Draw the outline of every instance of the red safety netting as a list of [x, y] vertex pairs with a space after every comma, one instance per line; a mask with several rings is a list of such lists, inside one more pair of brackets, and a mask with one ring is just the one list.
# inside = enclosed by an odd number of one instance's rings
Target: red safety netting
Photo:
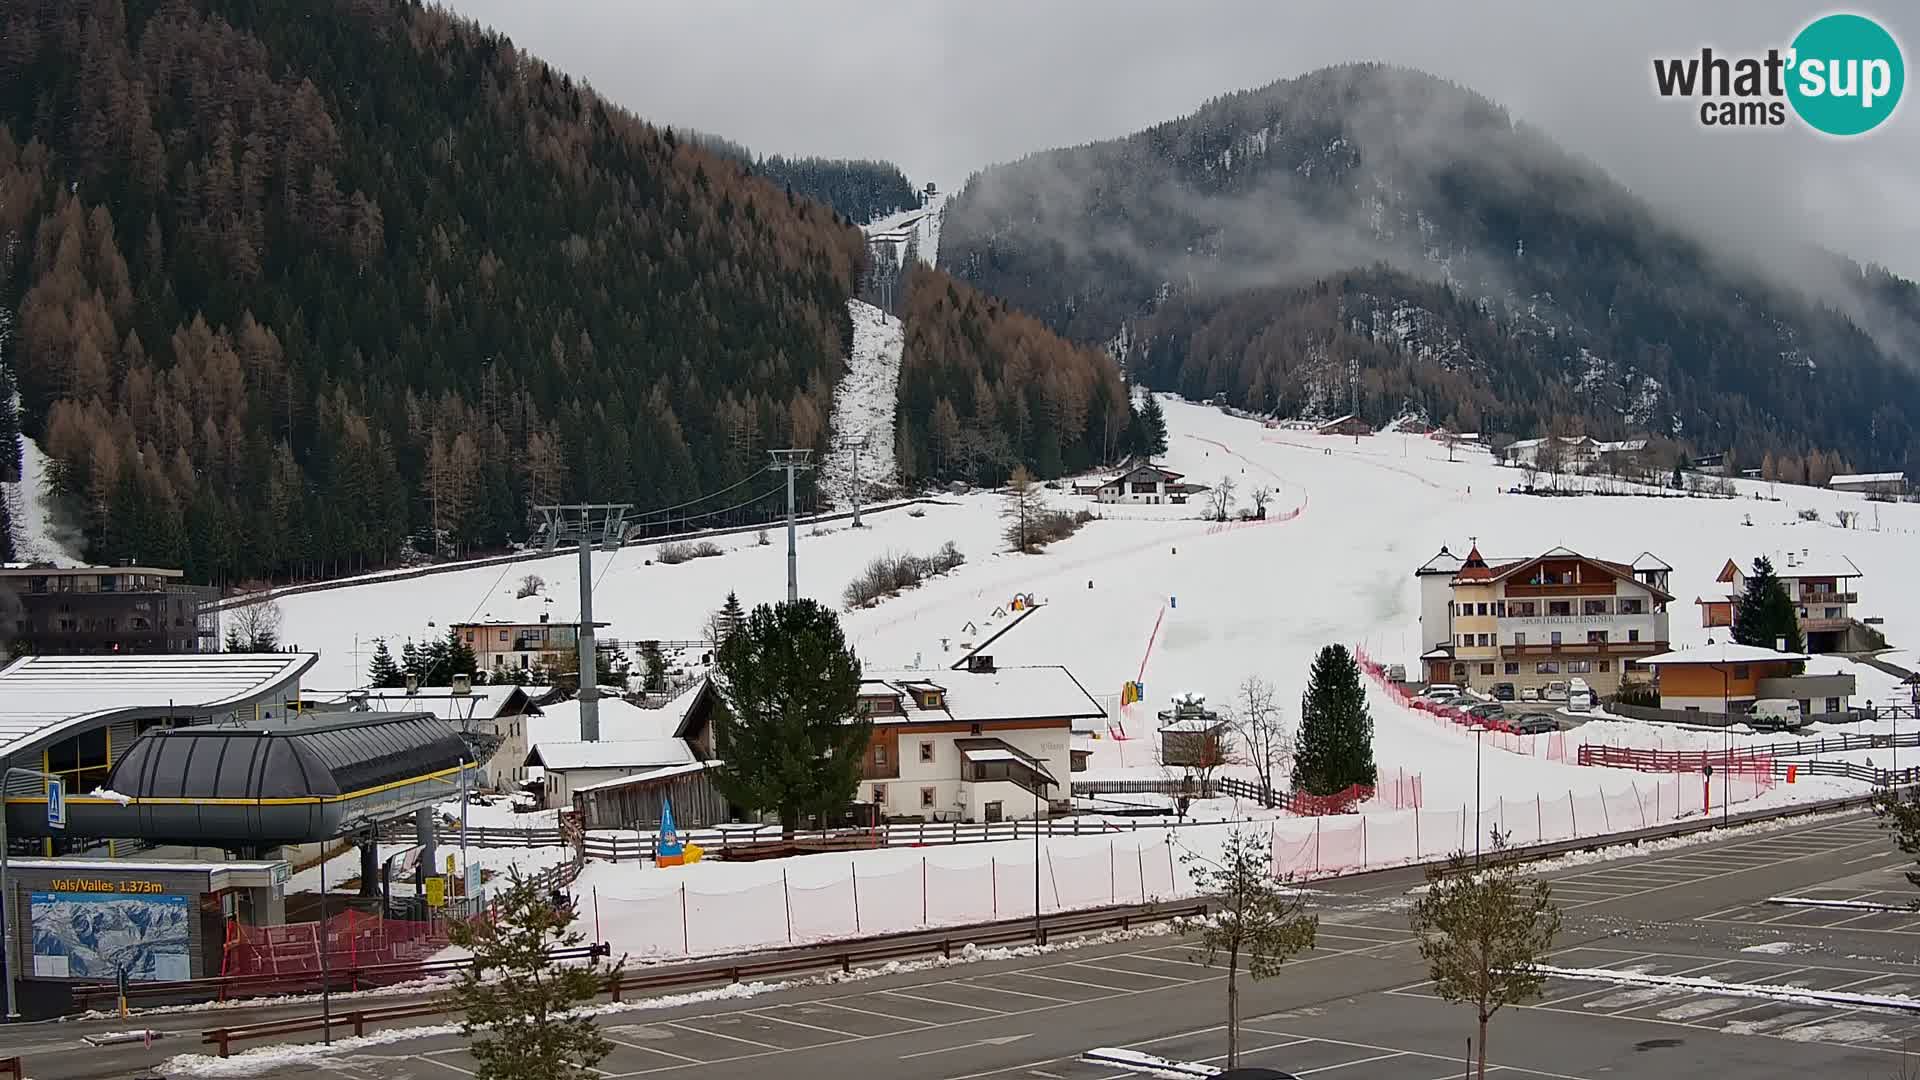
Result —
[[222, 975], [295, 974], [318, 972], [324, 967], [340, 970], [425, 959], [449, 944], [444, 922], [400, 920], [349, 910], [321, 922], [298, 923], [261, 927], [232, 922], [228, 924], [222, 964]]

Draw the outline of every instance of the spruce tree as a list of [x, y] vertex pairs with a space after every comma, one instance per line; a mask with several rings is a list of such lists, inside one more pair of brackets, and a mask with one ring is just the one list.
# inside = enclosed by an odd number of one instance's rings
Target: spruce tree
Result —
[[1741, 644], [1771, 649], [1784, 637], [1787, 652], [1803, 652], [1805, 643], [1794, 603], [1768, 558], [1755, 558], [1752, 571], [1746, 579], [1744, 592], [1738, 603], [1732, 629], [1734, 641]]
[[720, 650], [713, 676], [723, 707], [716, 718], [717, 753], [724, 763], [712, 773], [716, 785], [730, 800], [755, 811], [777, 811], [784, 835], [792, 835], [804, 814], [827, 815], [844, 809], [856, 793], [872, 728], [872, 720], [855, 715], [862, 667], [845, 639], [836, 613], [813, 600], [803, 599], [775, 606], [759, 605]]
[[368, 685], [373, 688], [391, 688], [404, 686], [404, 674], [396, 662], [385, 641], [381, 640], [377, 642], [369, 668], [367, 678]]
[[1136, 455], [1149, 459], [1166, 453], [1168, 448], [1168, 435], [1166, 421], [1163, 409], [1156, 397], [1149, 393], [1136, 414], [1134, 425], [1134, 447]]
[[[7, 502], [4, 497], [0, 497], [0, 562], [12, 561], [16, 555], [13, 528]], [[0, 446], [0, 452], [4, 452], [4, 446]]]
[[736, 592], [730, 590], [720, 611], [718, 626], [724, 632], [721, 640], [716, 642], [716, 646], [724, 643], [725, 636], [729, 636], [745, 621], [745, 613]]
[[[474, 675], [477, 667], [477, 660], [473, 649], [466, 643], [457, 629], [450, 629], [447, 636], [445, 681], [450, 684], [452, 675], [461, 674], [470, 676]], [[435, 685], [443, 685], [446, 683], [436, 682]]]
[[1334, 795], [1356, 785], [1374, 786], [1378, 774], [1373, 757], [1373, 721], [1368, 710], [1359, 667], [1343, 645], [1333, 644], [1323, 647], [1313, 663], [1302, 703], [1301, 719], [1292, 780], [1294, 789], [1315, 795]]
[[404, 685], [404, 676], [412, 676], [422, 685], [427, 684], [425, 679], [427, 659], [423, 651], [409, 638], [402, 647], [400, 666], [403, 678], [400, 685]]
[[[643, 689], [650, 693], [657, 693], [666, 690], [666, 662], [658, 641], [649, 640], [642, 643], [640, 649], [642, 667]], [[728, 599], [733, 600], [732, 593]], [[740, 625], [736, 622], [735, 629]]]

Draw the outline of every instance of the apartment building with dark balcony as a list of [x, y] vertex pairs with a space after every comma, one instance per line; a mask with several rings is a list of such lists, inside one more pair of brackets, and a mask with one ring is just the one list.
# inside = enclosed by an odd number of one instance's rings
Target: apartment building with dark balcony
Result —
[[43, 564], [8, 564], [0, 567], [0, 649], [15, 655], [182, 654], [219, 652], [217, 588], [184, 584], [182, 571], [138, 565], [61, 567]]
[[1464, 559], [1443, 550], [1415, 573], [1422, 591], [1422, 663], [1429, 682], [1450, 682], [1487, 689], [1506, 682], [1519, 691], [1580, 677], [1600, 696], [1613, 693], [1630, 663], [1668, 650], [1669, 564], [1647, 552], [1626, 563], [1593, 558], [1561, 547], [1532, 558], [1487, 560], [1475, 545]]
[[[1856, 617], [1862, 571], [1848, 556], [1802, 549], [1764, 553], [1794, 604], [1808, 653], [1865, 651], [1875, 645]], [[1742, 562], [1729, 558], [1715, 580], [1728, 588], [1725, 594], [1696, 599], [1704, 627], [1731, 627], [1754, 560]]]
[[[477, 667], [486, 671], [530, 670], [538, 668], [556, 669], [578, 652], [580, 623], [576, 622], [552, 622], [543, 616], [536, 622], [491, 621], [452, 624], [452, 628], [475, 653]], [[595, 629], [609, 627], [608, 622], [595, 622]]]

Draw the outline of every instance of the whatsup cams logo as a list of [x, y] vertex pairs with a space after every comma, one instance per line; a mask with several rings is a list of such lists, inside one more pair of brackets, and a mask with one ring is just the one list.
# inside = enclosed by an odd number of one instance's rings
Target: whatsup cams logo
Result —
[[1874, 130], [1892, 116], [1904, 89], [1904, 64], [1898, 41], [1874, 20], [1855, 14], [1828, 14], [1804, 26], [1786, 49], [1770, 48], [1764, 55], [1726, 56], [1706, 46], [1695, 56], [1653, 59], [1654, 84], [1661, 97], [1697, 100], [1700, 124], [1710, 127], [1779, 127], [1788, 123], [1790, 114], [1815, 130], [1833, 136], [1855, 136]]

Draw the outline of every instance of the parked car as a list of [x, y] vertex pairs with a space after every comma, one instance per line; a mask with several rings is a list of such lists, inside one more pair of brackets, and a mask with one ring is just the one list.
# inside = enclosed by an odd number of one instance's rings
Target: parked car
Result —
[[1526, 687], [1521, 690], [1519, 696], [1519, 700], [1527, 702], [1536, 702], [1541, 700], [1541, 694], [1539, 688], [1535, 687]]
[[1513, 722], [1513, 729], [1519, 734], [1538, 734], [1551, 733], [1560, 730], [1559, 724], [1553, 717], [1541, 714], [1534, 714], [1524, 716]]
[[1484, 702], [1471, 706], [1466, 710], [1468, 715], [1480, 720], [1491, 720], [1504, 718], [1505, 708], [1499, 702]]
[[1456, 696], [1462, 693], [1462, 689], [1459, 685], [1450, 683], [1436, 683], [1428, 685], [1420, 696], [1428, 700], [1436, 700], [1441, 697], [1448, 696]]
[[1805, 721], [1799, 701], [1791, 699], [1769, 698], [1757, 700], [1747, 719], [1748, 724], [1756, 730], [1784, 731], [1798, 729]]
[[1541, 700], [1563, 702], [1568, 701], [1569, 686], [1566, 681], [1556, 680], [1546, 684], [1541, 695]]
[[1493, 685], [1493, 696], [1497, 701], [1510, 702], [1516, 700], [1516, 691], [1513, 683], [1503, 683]]

